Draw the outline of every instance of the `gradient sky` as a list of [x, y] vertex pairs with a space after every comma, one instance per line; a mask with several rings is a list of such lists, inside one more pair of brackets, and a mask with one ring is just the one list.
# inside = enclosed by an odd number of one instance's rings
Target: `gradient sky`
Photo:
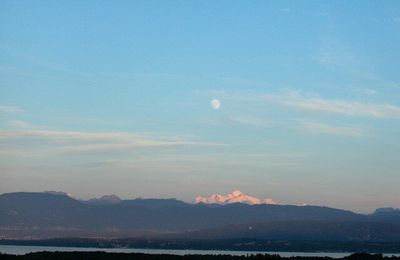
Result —
[[[199, 195], [230, 192], [235, 189], [262, 198], [268, 197], [281, 204], [309, 204], [326, 205], [364, 212], [387, 206], [400, 207], [400, 1], [214, 1], [38, 1], [2, 0], [0, 4], [0, 192], [61, 190], [82, 198], [96, 197], [107, 194], [117, 194], [123, 198], [148, 197], [173, 197], [188, 201]], [[211, 109], [211, 99], [220, 99], [220, 109]]]

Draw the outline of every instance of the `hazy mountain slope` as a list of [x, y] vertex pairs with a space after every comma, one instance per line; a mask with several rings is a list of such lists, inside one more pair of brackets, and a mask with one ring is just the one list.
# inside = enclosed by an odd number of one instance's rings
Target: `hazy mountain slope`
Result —
[[400, 241], [400, 226], [387, 223], [367, 222], [332, 222], [310, 221], [271, 221], [271, 222], [248, 224], [236, 224], [210, 229], [188, 232], [181, 236], [185, 238], [198, 239], [259, 239], [282, 240], [303, 240], [326, 241], [374, 241], [387, 242]]
[[139, 199], [129, 200], [122, 200], [119, 205], [130, 206], [142, 206], [151, 209], [156, 209], [168, 207], [189, 207], [193, 206], [193, 205], [174, 199], [145, 199], [137, 198]]
[[388, 208], [379, 208], [381, 209], [377, 209], [373, 214], [369, 215], [369, 218], [371, 221], [384, 222], [395, 224], [400, 226], [400, 209]]

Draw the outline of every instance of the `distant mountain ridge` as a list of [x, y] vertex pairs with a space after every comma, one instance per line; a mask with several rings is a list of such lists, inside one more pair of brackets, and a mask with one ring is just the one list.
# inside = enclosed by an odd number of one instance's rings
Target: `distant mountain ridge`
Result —
[[379, 208], [375, 210], [374, 214], [387, 213], [400, 213], [400, 208], [387, 207], [385, 208]]
[[268, 198], [264, 200], [262, 200], [258, 198], [244, 194], [240, 191], [236, 190], [231, 193], [225, 195], [215, 194], [208, 197], [202, 197], [200, 196], [195, 198], [194, 202], [196, 203], [215, 204], [220, 204], [225, 205], [223, 204], [239, 203], [243, 203], [251, 205], [262, 204], [276, 204], [272, 199]]
[[[289, 239], [296, 236], [300, 238], [302, 234], [307, 234], [311, 237], [318, 237], [319, 226], [330, 232], [332, 238], [344, 239], [391, 241], [399, 238], [400, 215], [398, 211], [380, 212], [368, 215], [357, 214], [350, 211], [318, 206], [301, 206], [262, 204], [251, 205], [243, 203], [236, 203], [220, 205], [199, 203], [191, 204], [174, 199], [145, 199], [123, 200], [111, 203], [88, 203], [61, 194], [20, 192], [0, 194], [0, 238], [17, 239], [37, 239], [61, 237], [104, 237], [108, 238], [135, 237], [158, 237], [185, 234], [190, 234], [194, 236], [224, 237], [251, 236], [256, 232], [262, 237], [273, 238], [279, 237]], [[249, 232], [245, 229], [250, 227], [254, 230]], [[335, 230], [335, 223], [341, 226]], [[309, 223], [303, 229], [303, 223]], [[295, 229], [301, 230], [296, 234]], [[288, 223], [283, 225], [278, 223]], [[271, 223], [266, 225], [262, 223]]]
[[56, 195], [65, 196], [73, 198], [73, 195], [72, 194], [61, 191], [44, 191], [44, 193], [46, 193]]
[[99, 198], [95, 198], [87, 200], [86, 202], [90, 204], [104, 204], [102, 205], [111, 204], [115, 204], [120, 202], [121, 200], [117, 195], [111, 194], [113, 195], [106, 195]]

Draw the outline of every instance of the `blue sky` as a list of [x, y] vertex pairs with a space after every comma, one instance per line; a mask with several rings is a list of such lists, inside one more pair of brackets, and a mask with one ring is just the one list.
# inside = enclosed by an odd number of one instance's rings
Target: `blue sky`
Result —
[[[174, 197], [188, 201], [199, 195], [230, 192], [235, 189], [263, 198], [269, 197], [282, 204], [311, 204], [326, 205], [365, 212], [384, 206], [400, 207], [400, 157], [400, 46], [400, 2], [394, 1], [230, 1], [0, 1], [0, 192], [60, 190], [85, 198], [114, 193], [124, 198], [145, 197]], [[221, 107], [213, 110], [210, 103], [213, 98], [221, 101]]]

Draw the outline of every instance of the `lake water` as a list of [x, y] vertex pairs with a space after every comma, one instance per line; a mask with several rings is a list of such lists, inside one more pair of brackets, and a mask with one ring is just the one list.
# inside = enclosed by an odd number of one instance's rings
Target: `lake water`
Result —
[[[29, 246], [7, 245], [0, 245], [0, 252], [4, 253], [20, 255], [33, 252], [50, 251], [50, 252], [59, 251], [103, 251], [107, 252], [130, 253], [164, 254], [184, 255], [191, 254], [205, 255], [210, 254], [216, 255], [220, 254], [231, 255], [242, 255], [262, 253], [263, 254], [276, 254], [287, 257], [290, 256], [326, 256], [334, 258], [339, 258], [350, 255], [350, 253], [329, 253], [325, 252], [317, 253], [291, 252], [267, 252], [249, 251], [209, 250], [174, 250], [152, 249], [114, 248], [95, 248], [73, 247], [61, 247], [39, 246]], [[400, 256], [400, 254], [384, 254], [387, 256]]]

